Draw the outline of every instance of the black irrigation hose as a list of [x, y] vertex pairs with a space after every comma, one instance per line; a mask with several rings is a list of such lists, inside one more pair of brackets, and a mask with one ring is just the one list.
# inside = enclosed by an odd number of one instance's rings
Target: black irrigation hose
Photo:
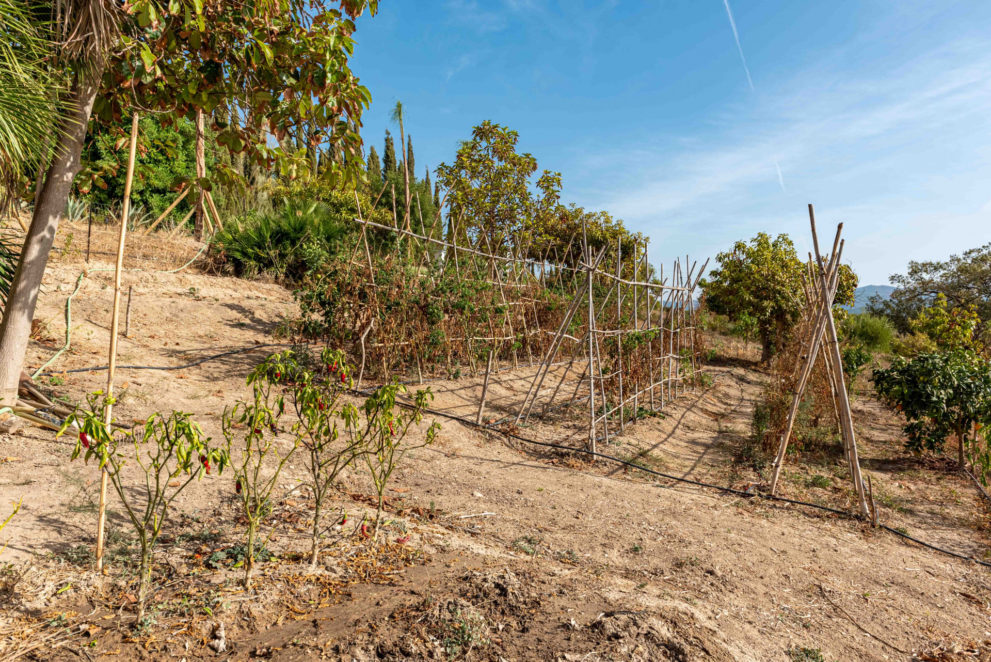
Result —
[[[671, 475], [642, 466], [615, 456], [580, 448], [570, 447], [550, 442], [542, 442], [486, 425], [479, 424], [472, 420], [431, 408], [424, 408], [424, 412], [459, 422], [472, 428], [495, 433], [519, 441], [538, 446], [578, 453], [603, 459], [653, 475], [674, 481], [747, 498], [758, 498], [816, 509], [840, 516], [846, 519], [857, 519], [856, 517], [842, 510], [809, 502], [772, 495], [748, 492], [711, 483]], [[940, 553], [960, 559], [970, 561], [985, 567], [991, 568], [991, 563], [928, 543], [884, 524], [878, 524], [879, 527], [904, 539]], [[351, 394], [366, 396], [371, 392], [350, 389]], [[399, 402], [402, 407], [413, 408], [411, 404]]]
[[[480, 424], [467, 418], [430, 408], [424, 408], [425, 412], [451, 420], [457, 421], [472, 428], [495, 433], [528, 444], [571, 452], [599, 458], [636, 469], [643, 472], [670, 480], [747, 498], [758, 498], [816, 509], [850, 519], [857, 519], [845, 511], [809, 502], [772, 495], [753, 493], [711, 483], [676, 476], [651, 469], [618, 457], [585, 449], [566, 446], [550, 442], [542, 442], [486, 425]], [[212, 360], [267, 347], [285, 347], [294, 345], [285, 343], [270, 343], [241, 348], [206, 357], [187, 364], [176, 366], [154, 366], [126, 365], [118, 366], [119, 369], [137, 369], [170, 371], [191, 368]], [[878, 524], [880, 528], [931, 550], [956, 558], [973, 562], [985, 567], [991, 568], [991, 563], [928, 543], [886, 525]], [[89, 367], [46, 373], [39, 376], [107, 370], [108, 366]], [[370, 394], [370, 390], [361, 391], [354, 389], [347, 389], [352, 395], [366, 396]], [[413, 408], [411, 404], [399, 402], [402, 407]]]
[[[288, 343], [272, 343], [251, 346], [227, 351], [219, 354], [208, 356], [186, 364], [174, 366], [123, 365], [118, 365], [115, 369], [149, 370], [172, 371], [191, 368], [206, 362], [229, 356], [252, 351], [263, 348], [276, 347], [291, 347], [296, 345]], [[43, 373], [36, 376], [43, 377], [49, 377], [62, 374], [101, 371], [109, 370], [109, 365], [55, 371]]]

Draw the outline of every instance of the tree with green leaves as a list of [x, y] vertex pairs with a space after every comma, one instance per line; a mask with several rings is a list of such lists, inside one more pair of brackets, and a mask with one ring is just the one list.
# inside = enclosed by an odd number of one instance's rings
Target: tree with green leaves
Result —
[[953, 436], [957, 437], [958, 464], [963, 467], [966, 459], [970, 459], [985, 484], [991, 472], [991, 457], [986, 442], [981, 443], [980, 431], [991, 423], [991, 363], [966, 350], [957, 349], [946, 352], [923, 354], [909, 360], [897, 357], [888, 369], [875, 370], [873, 378], [875, 390], [881, 399], [898, 410], [905, 418], [906, 446], [910, 451], [943, 453], [946, 442]]
[[911, 332], [911, 322], [921, 310], [931, 305], [937, 296], [943, 294], [949, 309], [972, 306], [981, 322], [975, 334], [979, 337], [991, 334], [991, 243], [952, 256], [944, 261], [910, 261], [906, 273], [892, 275], [889, 282], [897, 287], [888, 300], [873, 296], [867, 307], [868, 312], [889, 317], [901, 333]]
[[[517, 153], [519, 137], [517, 132], [489, 120], [473, 128], [472, 138], [462, 143], [452, 164], [441, 164], [437, 170], [438, 181], [448, 193], [448, 241], [462, 241], [479, 237], [495, 251], [504, 250], [512, 244], [527, 246], [530, 242], [535, 219], [542, 209], [554, 209], [559, 197], [560, 175], [546, 170], [534, 184], [531, 180], [538, 167], [536, 160], [530, 153]], [[531, 186], [536, 187], [536, 194], [531, 193]]]
[[408, 171], [411, 177], [415, 176], [415, 162], [411, 136], [407, 136], [406, 160]]
[[[139, 125], [139, 150], [141, 157], [136, 163], [131, 192], [131, 210], [143, 209], [157, 217], [173, 202], [178, 190], [184, 185], [189, 185], [195, 177], [194, 167], [196, 131], [194, 123], [186, 118], [162, 124], [160, 116], [142, 116]], [[92, 208], [108, 210], [118, 207], [123, 197], [127, 167], [127, 144], [130, 128], [129, 123], [104, 124], [88, 136], [82, 155], [83, 166], [76, 180], [76, 190], [86, 198]], [[176, 209], [176, 216], [181, 218], [194, 202], [187, 196]], [[216, 158], [213, 150], [207, 150], [206, 159], [208, 168], [212, 168]]]
[[[785, 233], [773, 239], [765, 233], [760, 233], [748, 242], [738, 241], [731, 251], [721, 253], [716, 257], [718, 264], [700, 284], [705, 296], [706, 305], [715, 313], [728, 316], [731, 321], [746, 320], [755, 324], [762, 348], [762, 361], [769, 360], [786, 342], [799, 318], [804, 301], [802, 282], [806, 267], [798, 257], [792, 241]], [[853, 293], [857, 284], [857, 277], [847, 265], [841, 265], [839, 284], [834, 305], [849, 305], [853, 303]]]
[[378, 154], [374, 146], [372, 146], [369, 151], [367, 166], [367, 172], [370, 182], [380, 182], [382, 178], [382, 165]]
[[[119, 120], [139, 108], [148, 108], [179, 117], [213, 112], [218, 106], [244, 115], [243, 120], [218, 127], [217, 142], [234, 153], [245, 152], [253, 162], [286, 175], [309, 171], [311, 163], [304, 151], [283, 148], [285, 135], [315, 122], [312, 140], [330, 146], [339, 158], [324, 174], [338, 181], [356, 181], [363, 166], [359, 131], [362, 111], [370, 102], [370, 94], [350, 71], [349, 62], [354, 46], [355, 19], [365, 8], [376, 9], [377, 0], [266, 0], [250, 3], [204, 3], [199, 0], [137, 0], [123, 5], [109, 0], [55, 0], [50, 6], [56, 38], [50, 62], [57, 65], [67, 82], [50, 161], [36, 198], [37, 202], [11, 287], [0, 330], [0, 404], [14, 404], [38, 294], [56, 232], [76, 176], [91, 114], [103, 121]], [[281, 143], [273, 148], [266, 138], [270, 131]]]

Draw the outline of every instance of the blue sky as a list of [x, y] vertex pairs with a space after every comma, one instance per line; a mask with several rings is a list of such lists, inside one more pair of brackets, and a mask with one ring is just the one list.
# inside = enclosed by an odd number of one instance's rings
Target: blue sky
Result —
[[[820, 230], [831, 238], [836, 222], [845, 222], [845, 254], [865, 284], [882, 284], [911, 259], [939, 259], [991, 240], [991, 2], [898, 0], [807, 2], [793, 0], [590, 0], [383, 0], [378, 16], [360, 19], [353, 67], [375, 99], [365, 118], [365, 138], [379, 146], [395, 101], [403, 101], [419, 170], [450, 159], [476, 123], [489, 119], [519, 131], [521, 149], [533, 153], [541, 167], [562, 172], [565, 200], [612, 213], [651, 238], [651, 261], [668, 263], [677, 255], [710, 256], [759, 231], [790, 234], [803, 255], [810, 247], [806, 203], [815, 203]], [[727, 8], [731, 10], [739, 40], [739, 50]]]

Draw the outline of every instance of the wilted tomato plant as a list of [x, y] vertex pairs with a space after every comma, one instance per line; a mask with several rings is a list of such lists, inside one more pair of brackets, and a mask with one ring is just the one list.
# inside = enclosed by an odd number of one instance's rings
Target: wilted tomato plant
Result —
[[[211, 447], [210, 440], [187, 412], [172, 412], [168, 415], [152, 414], [142, 426], [126, 431], [116, 429], [104, 422], [103, 411], [113, 401], [101, 392], [88, 395], [88, 409], [78, 409], [66, 419], [58, 434], [59, 436], [74, 428], [77, 437], [72, 459], [83, 457], [86, 463], [95, 458], [99, 467], [106, 470], [109, 479], [119, 497], [140, 544], [139, 583], [136, 624], [143, 621], [147, 598], [152, 578], [154, 549], [175, 500], [193, 481], [214, 470], [220, 474], [228, 463], [228, 456], [223, 450]], [[128, 481], [123, 473], [124, 466], [132, 462], [143, 472], [145, 480]]]

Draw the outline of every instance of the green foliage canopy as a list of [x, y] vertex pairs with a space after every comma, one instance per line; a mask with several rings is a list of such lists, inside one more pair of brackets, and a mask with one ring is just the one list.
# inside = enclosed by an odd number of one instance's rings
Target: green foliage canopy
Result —
[[965, 351], [956, 350], [947, 352], [922, 354], [909, 361], [898, 356], [889, 368], [876, 370], [873, 377], [875, 390], [881, 399], [901, 412], [906, 419], [907, 448], [915, 452], [928, 451], [942, 453], [947, 439], [953, 434], [959, 438], [959, 462], [963, 464], [966, 452], [974, 465], [984, 477], [991, 471], [991, 458], [985, 445], [979, 444], [972, 431], [981, 429], [991, 423], [991, 363]]
[[[748, 242], [738, 241], [730, 251], [720, 253], [717, 257], [718, 266], [701, 283], [707, 304], [715, 313], [726, 315], [733, 321], [745, 320], [756, 326], [763, 350], [762, 357], [765, 361], [784, 344], [800, 315], [804, 302], [802, 283], [806, 267], [798, 257], [793, 243], [786, 233], [773, 238], [764, 233], [760, 233]], [[858, 279], [848, 265], [841, 265], [840, 280], [834, 304], [838, 305], [851, 304]]]
[[889, 282], [897, 287], [888, 300], [873, 297], [867, 307], [869, 312], [889, 317], [901, 333], [911, 333], [911, 323], [921, 310], [932, 305], [938, 295], [943, 294], [949, 309], [972, 306], [981, 322], [975, 333], [979, 338], [986, 335], [991, 324], [991, 243], [952, 256], [946, 261], [911, 261], [905, 274], [892, 275]]
[[[340, 160], [327, 169], [329, 177], [355, 181], [362, 170], [360, 120], [372, 97], [350, 70], [349, 61], [354, 49], [354, 18], [367, 7], [376, 10], [376, 0], [261, 0], [249, 3], [203, 2], [199, 0], [139, 0], [126, 6], [130, 18], [118, 46], [106, 68], [102, 87], [105, 93], [97, 97], [93, 115], [103, 121], [118, 121], [134, 106], [169, 113], [165, 116], [192, 117], [197, 108], [211, 114], [216, 108], [226, 109], [214, 117], [217, 143], [235, 154], [245, 153], [252, 162], [289, 176], [312, 171], [313, 162], [305, 144], [300, 148], [284, 138], [291, 132], [305, 131], [307, 142], [327, 145]], [[244, 111], [243, 122], [224, 122], [223, 115]], [[278, 146], [269, 145], [267, 131], [278, 139]]]

